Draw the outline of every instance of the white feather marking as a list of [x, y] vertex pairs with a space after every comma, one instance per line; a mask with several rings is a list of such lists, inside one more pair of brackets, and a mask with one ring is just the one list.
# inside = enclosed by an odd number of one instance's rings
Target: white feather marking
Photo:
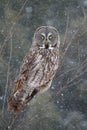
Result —
[[19, 90], [17, 90], [14, 94], [15, 99], [16, 97], [16, 96], [19, 92]]
[[43, 49], [41, 48], [45, 49], [45, 45], [43, 44], [44, 45], [39, 48]]
[[55, 48], [50, 45], [49, 48], [51, 50], [53, 50]]
[[[50, 44], [48, 49], [53, 50], [54, 48], [54, 46], [53, 48]], [[45, 49], [45, 45], [43, 44], [44, 45], [39, 48], [41, 49]]]

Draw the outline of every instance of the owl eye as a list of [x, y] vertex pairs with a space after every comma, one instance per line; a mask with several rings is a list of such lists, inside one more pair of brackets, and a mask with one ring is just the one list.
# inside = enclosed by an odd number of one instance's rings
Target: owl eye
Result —
[[44, 40], [46, 38], [44, 37], [46, 36], [42, 35], [40, 36], [41, 40]]
[[51, 36], [50, 34], [48, 38], [50, 39], [48, 40], [50, 40], [54, 39], [53, 38], [52, 34]]

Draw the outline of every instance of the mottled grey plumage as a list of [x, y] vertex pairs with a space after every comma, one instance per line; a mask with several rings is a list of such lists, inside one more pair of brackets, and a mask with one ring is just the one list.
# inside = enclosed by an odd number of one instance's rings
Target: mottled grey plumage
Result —
[[24, 106], [24, 105], [32, 99], [38, 92], [42, 92], [48, 89], [51, 85], [53, 78], [55, 75], [56, 71], [58, 67], [59, 59], [59, 49], [60, 41], [58, 32], [54, 27], [48, 26], [40, 26], [36, 31], [34, 35], [33, 42], [32, 46], [31, 46], [30, 50], [26, 55], [24, 58], [20, 68], [19, 74], [14, 82], [14, 91], [11, 97], [11, 98], [8, 103], [8, 109], [13, 111], [14, 113], [18, 113]]

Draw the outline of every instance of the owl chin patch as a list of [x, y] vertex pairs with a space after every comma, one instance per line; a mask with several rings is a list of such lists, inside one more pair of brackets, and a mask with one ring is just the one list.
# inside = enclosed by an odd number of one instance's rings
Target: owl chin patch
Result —
[[49, 45], [47, 45], [49, 44], [45, 45], [45, 49], [49, 49]]

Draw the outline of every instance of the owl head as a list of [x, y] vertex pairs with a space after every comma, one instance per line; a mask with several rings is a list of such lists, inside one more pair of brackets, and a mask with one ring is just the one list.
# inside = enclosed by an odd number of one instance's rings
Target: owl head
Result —
[[37, 28], [34, 34], [34, 42], [39, 48], [46, 49], [54, 49], [55, 47], [59, 47], [60, 42], [59, 35], [57, 29], [51, 26], [42, 26], [38, 28]]

